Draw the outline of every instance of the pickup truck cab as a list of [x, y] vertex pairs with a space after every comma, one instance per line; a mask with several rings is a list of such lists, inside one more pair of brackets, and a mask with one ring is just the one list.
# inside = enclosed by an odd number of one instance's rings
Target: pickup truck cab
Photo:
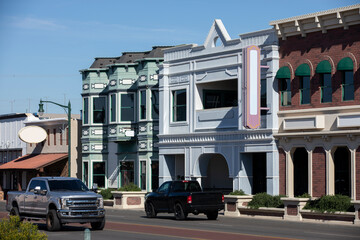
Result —
[[10, 215], [18, 215], [21, 219], [38, 220], [46, 220], [46, 226], [49, 231], [53, 231], [60, 230], [62, 225], [68, 223], [91, 223], [93, 230], [103, 230], [105, 223], [105, 211], [102, 196], [89, 190], [83, 182], [77, 178], [63, 177], [36, 177], [31, 180], [25, 192], [8, 192], [7, 197], [6, 209], [10, 212]]
[[186, 219], [189, 213], [192, 213], [196, 215], [203, 212], [209, 220], [216, 220], [218, 216], [218, 212], [224, 209], [224, 195], [220, 192], [203, 192], [198, 182], [196, 181], [168, 181], [163, 183], [156, 192], [148, 193], [145, 197], [145, 210], [147, 217], [151, 218], [156, 217], [157, 213], [174, 213], [175, 218], [178, 220]]

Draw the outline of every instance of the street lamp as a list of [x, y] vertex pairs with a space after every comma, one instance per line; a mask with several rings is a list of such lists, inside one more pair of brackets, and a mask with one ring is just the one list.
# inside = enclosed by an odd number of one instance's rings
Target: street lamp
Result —
[[44, 101], [40, 99], [39, 108], [38, 112], [39, 116], [42, 116], [44, 112], [43, 103], [51, 103], [61, 107], [67, 112], [68, 118], [68, 137], [67, 135], [68, 141], [68, 174], [69, 178], [71, 175], [71, 171], [70, 173], [71, 167], [70, 168], [71, 164], [71, 104], [69, 100], [67, 107], [66, 105], [62, 105], [51, 101]]

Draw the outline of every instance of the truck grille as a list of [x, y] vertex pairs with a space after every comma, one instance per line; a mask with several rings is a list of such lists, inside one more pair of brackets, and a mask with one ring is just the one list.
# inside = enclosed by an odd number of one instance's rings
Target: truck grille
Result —
[[69, 199], [67, 202], [68, 205], [71, 210], [96, 210], [97, 208], [97, 198], [72, 198], [74, 199]]

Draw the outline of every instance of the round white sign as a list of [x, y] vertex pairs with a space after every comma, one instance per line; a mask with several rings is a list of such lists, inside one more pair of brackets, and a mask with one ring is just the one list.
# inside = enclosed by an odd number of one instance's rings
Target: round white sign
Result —
[[41, 142], [45, 140], [47, 136], [46, 130], [38, 126], [28, 126], [19, 130], [18, 135], [21, 140], [27, 143], [37, 143]]

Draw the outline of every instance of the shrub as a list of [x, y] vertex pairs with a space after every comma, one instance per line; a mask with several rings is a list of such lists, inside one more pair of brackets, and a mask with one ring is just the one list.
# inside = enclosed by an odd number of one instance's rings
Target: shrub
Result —
[[285, 196], [273, 196], [266, 193], [257, 193], [248, 204], [249, 207], [253, 209], [257, 209], [260, 207], [264, 207], [283, 208], [284, 206], [284, 205], [280, 198]]
[[102, 194], [103, 199], [107, 200], [108, 199], [113, 199], [113, 195], [112, 195], [111, 191], [113, 191], [116, 189], [107, 188], [109, 189], [104, 189], [100, 191], [101, 196]]
[[303, 194], [295, 197], [300, 198], [311, 198], [310, 194], [306, 193]]
[[246, 194], [245, 193], [241, 188], [240, 190], [236, 190], [232, 192], [229, 193], [229, 195], [248, 195]]
[[127, 184], [118, 189], [120, 191], [141, 191], [141, 190], [138, 186], [133, 183], [128, 183], [130, 184]]
[[28, 222], [24, 222], [19, 220], [21, 219], [17, 216], [10, 216], [10, 218], [8, 219], [2, 219], [0, 222], [0, 239], [3, 240], [16, 240], [20, 239], [37, 240], [44, 240], [48, 239], [46, 234], [38, 231], [38, 226]]
[[333, 213], [337, 211], [343, 212], [354, 211], [353, 205], [351, 203], [351, 198], [347, 196], [341, 195], [326, 195], [318, 199], [310, 201], [308, 201], [304, 208], [318, 212], [329, 212]]

